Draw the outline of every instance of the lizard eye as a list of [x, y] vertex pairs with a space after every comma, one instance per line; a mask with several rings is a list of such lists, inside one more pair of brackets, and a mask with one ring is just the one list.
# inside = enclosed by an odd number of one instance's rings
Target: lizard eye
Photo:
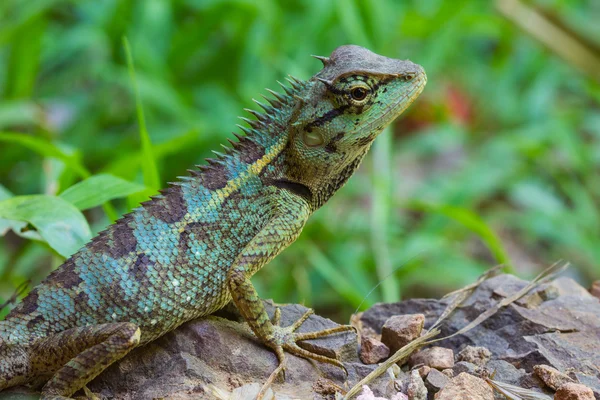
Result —
[[367, 95], [367, 91], [365, 88], [361, 87], [357, 87], [353, 89], [352, 88], [351, 95], [354, 100], [360, 101], [365, 99]]
[[306, 145], [310, 147], [316, 147], [321, 145], [324, 143], [324, 139], [322, 135], [318, 132], [314, 131], [316, 132], [304, 132], [303, 136], [303, 140]]
[[365, 101], [368, 97], [370, 93], [370, 87], [363, 83], [361, 83], [350, 88], [350, 97], [352, 102], [356, 104], [361, 104], [365, 102]]

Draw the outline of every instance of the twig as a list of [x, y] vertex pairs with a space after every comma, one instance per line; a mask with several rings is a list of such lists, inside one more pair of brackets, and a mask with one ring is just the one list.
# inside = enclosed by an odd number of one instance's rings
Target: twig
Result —
[[427, 344], [428, 340], [436, 336], [441, 332], [437, 329], [434, 329], [427, 332], [425, 335], [418, 338], [409, 343], [397, 351], [394, 355], [384, 362], [379, 365], [379, 366], [351, 388], [344, 397], [345, 400], [349, 399], [360, 391], [363, 385], [365, 385], [371, 382], [386, 371], [390, 367], [397, 363], [402, 363], [415, 351]]
[[591, 43], [579, 34], [568, 28], [561, 22], [554, 20], [545, 12], [541, 9], [537, 9], [518, 0], [495, 0], [496, 8], [509, 20], [568, 62], [595, 80], [600, 82], [600, 52], [595, 44]]
[[473, 284], [451, 294], [458, 294], [458, 297], [451, 302], [446, 308], [442, 314], [425, 335], [416, 339], [400, 349], [394, 355], [384, 362], [359, 382], [352, 387], [344, 397], [344, 400], [348, 400], [358, 393], [363, 386], [371, 382], [393, 365], [397, 363], [404, 363], [407, 358], [415, 351], [424, 346], [447, 339], [460, 334], [463, 334], [474, 328], [496, 313], [500, 309], [516, 301], [522, 297], [532, 289], [554, 278], [569, 266], [569, 262], [563, 263], [562, 260], [555, 263], [541, 273], [525, 287], [513, 295], [504, 299], [482, 314], [469, 324], [453, 334], [442, 338], [432, 339], [440, 334], [440, 330], [436, 327], [444, 320], [461, 304], [466, 300], [481, 283], [488, 279], [500, 270], [501, 266], [496, 266], [487, 271]]
[[476, 282], [456, 291], [447, 294], [442, 298], [447, 298], [456, 295], [456, 296], [446, 308], [434, 324], [428, 329], [431, 330], [440, 324], [458, 307], [472, 294], [477, 287], [486, 280], [494, 276], [503, 268], [502, 264], [492, 267], [481, 275]]
[[467, 325], [458, 331], [446, 337], [433, 340], [429, 343], [432, 343], [450, 338], [467, 332], [483, 322], [495, 314], [500, 309], [516, 301], [525, 295], [532, 289], [552, 279], [569, 267], [569, 262], [563, 263], [562, 260], [555, 263], [541, 273], [522, 289], [511, 296], [505, 298], [498, 303], [493, 307], [487, 310]]
[[509, 400], [553, 400], [550, 396], [524, 388], [509, 384], [497, 381], [491, 379], [487, 377], [483, 379], [495, 390], [504, 396]]

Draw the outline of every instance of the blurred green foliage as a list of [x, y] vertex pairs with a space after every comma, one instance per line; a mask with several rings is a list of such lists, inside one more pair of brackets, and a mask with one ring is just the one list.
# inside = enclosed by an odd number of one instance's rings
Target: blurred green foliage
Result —
[[[244, 107], [252, 107], [252, 99], [290, 74], [306, 80], [321, 67], [309, 54], [327, 55], [340, 44], [355, 43], [391, 57], [408, 58], [424, 66], [430, 79], [426, 91], [390, 131], [380, 137], [358, 173], [341, 192], [311, 219], [300, 239], [253, 279], [261, 296], [283, 302], [302, 302], [341, 320], [357, 307], [407, 296], [438, 294], [471, 281], [483, 270], [501, 261], [526, 277], [561, 257], [576, 264], [572, 272], [587, 280], [599, 276], [600, 180], [600, 87], [527, 36], [496, 12], [493, 2], [426, 0], [262, 0], [114, 0], [92, 1], [40, 0], [4, 0], [0, 5], [0, 202], [0, 276], [0, 304], [24, 280], [40, 281], [69, 251], [60, 246], [86, 239], [85, 229], [97, 233], [156, 189], [201, 161], [227, 139]], [[594, 0], [543, 0], [535, 1], [589, 38], [600, 38], [600, 5]], [[36, 216], [21, 219], [16, 209]], [[58, 241], [51, 249], [43, 239]], [[61, 229], [61, 220], [74, 229]]]

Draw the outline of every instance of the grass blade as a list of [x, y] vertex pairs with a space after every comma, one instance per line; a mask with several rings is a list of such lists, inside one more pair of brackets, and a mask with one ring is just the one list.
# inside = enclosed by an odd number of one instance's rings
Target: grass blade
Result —
[[135, 197], [141, 199], [155, 193], [160, 187], [160, 180], [152, 145], [151, 140], [146, 127], [144, 112], [138, 87], [133, 59], [129, 42], [127, 38], [123, 36], [123, 46], [125, 51], [130, 78], [135, 98], [140, 139], [143, 157], [141, 164], [144, 178], [144, 183], [148, 189], [144, 192]]
[[406, 207], [420, 211], [426, 211], [435, 212], [443, 215], [458, 222], [478, 235], [481, 240], [485, 243], [496, 260], [498, 264], [503, 264], [505, 272], [510, 273], [514, 273], [514, 267], [513, 267], [508, 254], [504, 248], [500, 239], [479, 215], [468, 209], [444, 204], [438, 204], [415, 201], [411, 203]]

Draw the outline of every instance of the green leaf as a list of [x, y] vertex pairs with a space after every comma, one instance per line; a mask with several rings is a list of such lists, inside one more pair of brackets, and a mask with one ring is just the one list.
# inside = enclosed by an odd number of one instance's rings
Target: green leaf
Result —
[[4, 200], [14, 196], [13, 195], [5, 186], [0, 183], [0, 201], [3, 200]]
[[68, 257], [85, 244], [91, 237], [91, 232], [88, 224], [82, 213], [73, 205], [67, 201], [59, 197], [43, 195], [30, 195], [13, 197], [0, 202], [0, 218], [22, 221], [28, 222], [35, 227], [43, 239], [55, 250], [64, 257]]
[[0, 142], [18, 144], [46, 157], [50, 157], [58, 159], [65, 163], [66, 166], [70, 168], [80, 176], [85, 178], [90, 176], [90, 172], [80, 163], [76, 155], [69, 155], [58, 147], [49, 141], [22, 133], [4, 132], [0, 132]]
[[[31, 230], [25, 230], [27, 223], [22, 221], [11, 220], [11, 219], [0, 218], [0, 236], [4, 236], [10, 229], [16, 234], [26, 239], [41, 240], [41, 236], [35, 231]], [[10, 191], [0, 184], [0, 201], [5, 200], [14, 196]]]
[[[0, 132], [0, 142], [18, 144], [31, 150], [45, 157], [55, 158], [63, 162], [69, 168], [82, 178], [88, 178], [91, 174], [80, 161], [77, 154], [68, 154], [57, 146], [46, 140], [36, 137], [27, 135], [22, 133], [4, 132]], [[113, 207], [107, 202], [103, 207], [107, 215], [112, 221], [116, 220], [117, 214]]]
[[80, 210], [84, 210], [98, 206], [113, 199], [120, 198], [145, 190], [145, 186], [107, 174], [100, 174], [91, 177], [70, 187], [60, 194], [60, 197], [70, 202]]

